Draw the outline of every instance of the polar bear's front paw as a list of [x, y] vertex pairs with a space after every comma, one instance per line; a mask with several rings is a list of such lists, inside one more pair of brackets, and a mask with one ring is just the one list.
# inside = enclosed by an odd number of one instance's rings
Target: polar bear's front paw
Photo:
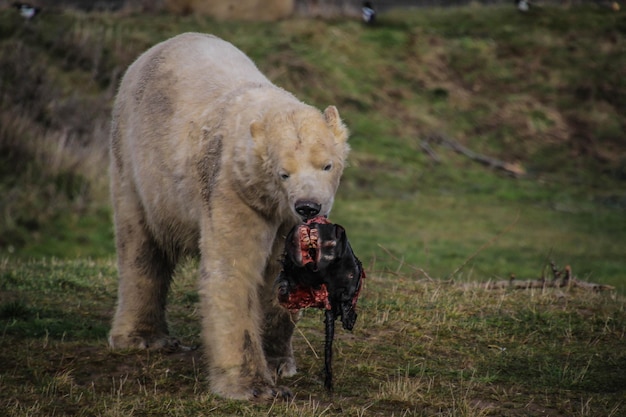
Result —
[[272, 401], [276, 399], [288, 400], [292, 397], [292, 393], [288, 388], [274, 385], [266, 379], [259, 376], [251, 378], [230, 378], [226, 375], [215, 376], [214, 374], [211, 379], [211, 388], [214, 393], [226, 398], [241, 400]]
[[250, 399], [255, 399], [261, 401], [273, 400], [277, 399], [282, 400], [288, 400], [292, 397], [292, 393], [289, 389], [285, 387], [280, 386], [264, 385], [266, 384], [253, 387], [252, 392], [252, 398]]

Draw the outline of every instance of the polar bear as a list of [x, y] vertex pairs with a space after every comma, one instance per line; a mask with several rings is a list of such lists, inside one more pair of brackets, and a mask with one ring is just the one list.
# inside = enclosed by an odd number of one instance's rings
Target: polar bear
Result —
[[202, 317], [202, 337], [209, 367], [210, 388], [218, 395], [235, 399], [289, 397], [289, 389], [274, 385], [275, 375], [292, 376], [296, 371], [291, 342], [295, 319], [278, 304], [273, 284], [280, 271], [279, 261], [289, 229], [313, 216], [329, 215], [349, 149], [347, 129], [333, 105], [322, 112], [305, 104], [286, 91], [272, 84], [245, 54], [227, 42], [209, 34], [186, 33], [160, 43], [141, 55], [129, 68], [123, 78], [114, 104], [110, 146], [110, 174], [119, 274], [118, 302], [109, 337], [112, 348], [173, 349], [179, 343], [169, 335], [165, 311], [172, 272], [183, 255], [197, 253], [200, 257], [199, 287]]

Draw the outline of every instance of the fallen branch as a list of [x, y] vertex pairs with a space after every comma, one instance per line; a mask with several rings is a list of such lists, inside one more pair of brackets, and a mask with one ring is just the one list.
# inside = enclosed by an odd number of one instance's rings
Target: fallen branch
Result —
[[430, 145], [431, 143], [444, 145], [452, 149], [452, 150], [486, 166], [500, 170], [514, 177], [518, 178], [524, 176], [526, 173], [525, 169], [518, 163], [511, 163], [483, 155], [475, 152], [455, 141], [441, 134], [431, 134], [426, 139], [421, 142], [420, 146], [437, 164], [441, 161]]
[[425, 153], [437, 164], [441, 163], [441, 160], [437, 154], [432, 148], [429, 143], [428, 139], [421, 141], [420, 146]]
[[568, 264], [563, 271], [559, 271], [553, 262], [551, 262], [551, 267], [553, 274], [553, 279], [549, 281], [543, 278], [532, 280], [517, 280], [513, 273], [508, 280], [492, 281], [478, 285], [487, 289], [532, 289], [555, 288], [580, 288], [597, 292], [607, 290], [611, 291], [615, 289], [613, 286], [588, 282], [577, 279], [573, 276], [571, 267]]

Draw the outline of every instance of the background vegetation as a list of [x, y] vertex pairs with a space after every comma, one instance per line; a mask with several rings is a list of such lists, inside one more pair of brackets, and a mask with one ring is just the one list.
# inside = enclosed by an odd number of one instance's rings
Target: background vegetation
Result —
[[[626, 361], [623, 351], [626, 322], [623, 299], [626, 258], [626, 85], [625, 14], [598, 7], [544, 8], [523, 15], [508, 7], [402, 10], [383, 15], [378, 27], [365, 27], [357, 21], [292, 19], [274, 23], [218, 22], [199, 16], [178, 17], [165, 14], [44, 12], [31, 22], [22, 21], [12, 9], [0, 10], [0, 373], [0, 405], [11, 415], [194, 415], [210, 411], [227, 415], [530, 415], [617, 415], [624, 410]], [[317, 311], [305, 314], [296, 348], [302, 374], [287, 383], [297, 391], [296, 401], [287, 405], [251, 405], [225, 402], [207, 394], [200, 354], [174, 356], [106, 350], [105, 339], [115, 300], [114, 249], [107, 186], [107, 139], [110, 108], [120, 76], [137, 55], [155, 43], [184, 31], [211, 32], [232, 42], [249, 54], [274, 82], [320, 108], [335, 103], [352, 132], [352, 152], [332, 217], [344, 226], [369, 275], [355, 334], [342, 334], [337, 344], [337, 392], [333, 398], [323, 394], [318, 373], [321, 365], [304, 338], [321, 352], [321, 325]], [[595, 294], [573, 291], [489, 291], [457, 284], [505, 277], [540, 278], [550, 258], [562, 266], [569, 263], [579, 278], [617, 286], [617, 294]], [[191, 344], [199, 341], [192, 261], [181, 269], [171, 298], [173, 331]], [[515, 178], [476, 163], [430, 140], [434, 155], [423, 152], [424, 141], [437, 135], [449, 137], [475, 151], [520, 167], [526, 174]]]

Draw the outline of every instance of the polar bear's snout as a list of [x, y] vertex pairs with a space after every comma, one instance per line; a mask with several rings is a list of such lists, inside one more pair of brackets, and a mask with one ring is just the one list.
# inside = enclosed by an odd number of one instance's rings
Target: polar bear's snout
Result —
[[321, 204], [314, 201], [308, 200], [297, 200], [294, 206], [295, 210], [302, 219], [304, 221], [308, 220], [316, 216], [320, 213], [321, 208]]

